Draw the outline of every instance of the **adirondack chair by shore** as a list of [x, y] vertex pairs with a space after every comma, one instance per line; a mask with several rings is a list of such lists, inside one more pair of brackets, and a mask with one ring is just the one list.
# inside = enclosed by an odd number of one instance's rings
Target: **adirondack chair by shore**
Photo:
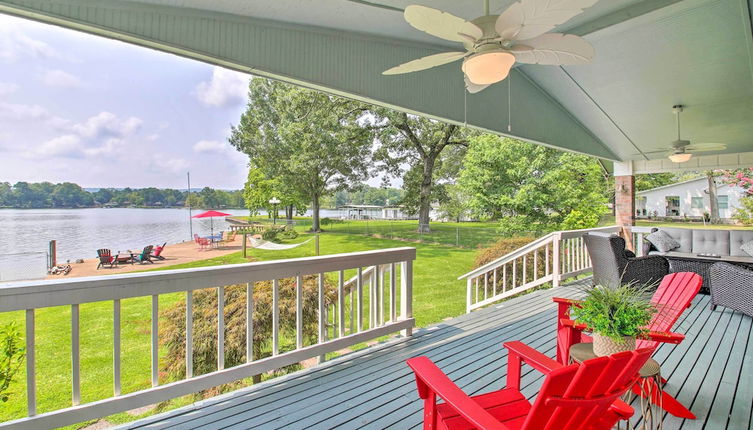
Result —
[[148, 245], [141, 251], [143, 252], [135, 256], [134, 257], [134, 261], [136, 261], [142, 264], [145, 262], [154, 263], [151, 259], [151, 254], [153, 249], [153, 245]]
[[97, 270], [101, 267], [103, 267], [108, 264], [110, 268], [117, 264], [117, 256], [112, 256], [110, 249], [98, 249], [97, 252], [99, 260], [98, 267], [97, 265]]
[[[637, 340], [636, 348], [649, 348], [653, 354], [661, 343], [680, 344], [685, 335], [669, 332], [682, 313], [689, 307], [701, 288], [703, 280], [698, 274], [687, 272], [680, 272], [666, 275], [652, 297], [651, 302], [659, 309], [650, 324], [646, 327], [649, 331], [645, 338]], [[578, 324], [570, 318], [570, 309], [574, 306], [578, 306], [579, 300], [553, 298], [559, 304], [557, 326], [557, 361], [563, 364], [568, 363], [570, 347], [574, 344], [593, 341], [591, 337], [583, 334], [589, 328], [582, 324]], [[651, 401], [673, 415], [683, 418], [696, 419], [695, 415], [673, 397], [662, 390], [662, 399], [652, 398]], [[640, 388], [636, 385], [632, 390], [637, 394], [641, 394]], [[667, 382], [662, 377], [662, 383]]]
[[154, 247], [153, 251], [150, 257], [153, 258], [160, 260], [165, 260], [165, 257], [161, 255], [166, 246], [166, 242], [162, 244], [164, 245]]
[[[427, 357], [417, 357], [407, 360], [408, 364], [415, 373], [419, 397], [424, 400], [424, 429], [456, 429], [575, 430], [610, 430], [618, 421], [630, 418], [633, 414], [633, 409], [619, 399], [638, 379], [640, 369], [652, 354], [650, 349], [623, 352], [605, 357], [598, 357], [579, 364], [563, 365], [519, 341], [505, 343], [508, 353], [507, 381], [505, 389], [469, 397], [455, 384]], [[545, 380], [532, 405], [520, 391], [521, 363], [527, 364], [545, 375]], [[445, 402], [437, 405], [437, 397]]]

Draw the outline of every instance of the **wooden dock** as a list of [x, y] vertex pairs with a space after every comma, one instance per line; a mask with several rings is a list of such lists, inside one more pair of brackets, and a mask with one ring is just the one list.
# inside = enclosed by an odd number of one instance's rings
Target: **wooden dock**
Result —
[[[501, 344], [509, 340], [520, 340], [553, 357], [555, 353], [555, 307], [551, 301], [552, 296], [574, 296], [578, 292], [571, 286], [535, 292], [415, 332], [413, 337], [394, 341], [351, 354], [316, 367], [126, 425], [121, 428], [231, 429], [399, 429], [420, 428], [422, 421], [422, 403], [417, 397], [414, 378], [405, 363], [406, 358], [426, 354], [468, 393], [473, 394], [499, 389], [504, 383], [507, 359]], [[720, 308], [713, 312], [709, 310], [709, 296], [698, 296], [691, 307], [683, 315], [674, 329], [688, 336], [681, 345], [662, 345], [653, 357], [662, 364], [662, 374], [669, 380], [664, 389], [675, 396], [698, 416], [698, 420], [685, 420], [664, 414], [664, 429], [750, 429], [753, 400], [753, 340], [750, 317]], [[542, 381], [541, 375], [524, 366], [523, 386], [526, 394], [533, 397]], [[640, 416], [637, 412], [633, 419], [634, 424], [640, 424]]]

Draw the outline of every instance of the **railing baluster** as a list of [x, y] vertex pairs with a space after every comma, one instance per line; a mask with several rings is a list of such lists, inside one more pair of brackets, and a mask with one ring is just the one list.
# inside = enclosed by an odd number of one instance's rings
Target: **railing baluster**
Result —
[[272, 339], [273, 351], [272, 353], [274, 357], [279, 354], [279, 281], [275, 278], [272, 283], [273, 294], [272, 295]]
[[545, 249], [545, 276], [549, 276], [550, 266], [550, 246], [547, 242]]
[[539, 278], [538, 273], [538, 262], [539, 258], [538, 257], [539, 253], [539, 249], [535, 249], [537, 250], [534, 250], [534, 257], [533, 270], [534, 272], [533, 277], [533, 281], [537, 280]]
[[485, 273], [484, 274], [484, 290], [483, 288], [484, 294], [484, 299], [485, 301], [488, 297], [488, 272], [487, 272]]
[[158, 385], [159, 365], [158, 340], [159, 303], [158, 295], [152, 295], [151, 326], [151, 374], [152, 386], [155, 387]]
[[224, 348], [225, 350], [225, 333], [224, 310], [224, 287], [220, 286], [217, 290], [218, 298], [218, 303], [217, 308], [218, 314], [217, 339], [217, 366], [218, 370], [224, 369], [225, 355]]
[[378, 312], [379, 316], [379, 321], [380, 325], [383, 325], [385, 321], [384, 314], [384, 293], [385, 275], [386, 269], [384, 266], [380, 266], [380, 274], [378, 286], [379, 290], [379, 298], [378, 302], [379, 310]]
[[121, 393], [121, 303], [120, 299], [115, 299], [113, 302], [113, 388], [114, 396], [119, 396]]
[[517, 278], [516, 280], [517, 272], [517, 258], [513, 260], [513, 264], [512, 281], [512, 289], [515, 289], [517, 285]]
[[35, 309], [26, 309], [26, 348], [26, 371], [27, 393], [27, 406], [28, 416], [36, 416], [36, 386], [35, 363]]
[[301, 349], [303, 346], [303, 308], [302, 296], [303, 280], [301, 274], [296, 277], [295, 289], [296, 287], [296, 348]]
[[522, 280], [521, 285], [525, 285], [527, 282], [527, 254], [526, 254], [524, 255], [523, 256], [523, 261], [522, 276]]
[[[412, 317], [412, 282], [413, 274], [412, 261], [405, 261], [401, 263], [402, 267], [401, 286], [401, 314], [403, 321]], [[412, 328], [402, 330], [402, 336], [412, 336]]]
[[497, 294], [497, 287], [498, 269], [496, 268], [494, 269], [493, 270], [493, 289], [492, 296], [496, 296]]
[[503, 267], [503, 273], [502, 292], [505, 293], [507, 289], [507, 264], [504, 264]]
[[253, 296], [254, 290], [254, 283], [250, 281], [247, 285], [247, 293], [246, 314], [247, 318], [246, 323], [246, 362], [250, 362], [253, 361], [253, 324], [254, 302]]
[[479, 302], [479, 277], [476, 277], [475, 280], [475, 302]]
[[[326, 314], [324, 297], [324, 274], [319, 272], [318, 277], [318, 330], [318, 340], [320, 344], [326, 341], [327, 316]], [[319, 357], [319, 363], [324, 362], [326, 358], [324, 354]]]
[[349, 314], [350, 324], [350, 334], [353, 334], [355, 329], [354, 321], [355, 311], [355, 295], [352, 287], [351, 286], [349, 294], [350, 298], [350, 310]]
[[186, 330], [186, 345], [185, 358], [186, 374], [187, 378], [193, 378], [193, 290], [186, 291], [186, 306], [185, 310]]
[[344, 271], [340, 270], [338, 273], [338, 337], [343, 337], [345, 334], [345, 308], [344, 285]]
[[80, 309], [78, 304], [71, 304], [71, 352], [72, 374], [72, 404], [75, 406], [80, 404]]
[[396, 319], [396, 267], [395, 263], [391, 263], [390, 266], [390, 321], [395, 323]]
[[359, 332], [361, 332], [363, 328], [363, 271], [361, 267], [357, 268], [357, 304], [356, 308], [357, 330]]

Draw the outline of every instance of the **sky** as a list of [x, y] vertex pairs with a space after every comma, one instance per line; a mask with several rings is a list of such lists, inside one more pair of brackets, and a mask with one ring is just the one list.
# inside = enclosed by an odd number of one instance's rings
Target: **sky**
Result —
[[186, 188], [186, 172], [190, 171], [192, 188], [206, 186], [222, 189], [241, 189], [245, 181], [247, 157], [239, 153], [227, 143], [231, 125], [236, 124], [247, 103], [248, 75], [243, 74], [177, 56], [53, 26], [0, 14], [0, 182], [73, 182], [85, 187], [131, 187]]

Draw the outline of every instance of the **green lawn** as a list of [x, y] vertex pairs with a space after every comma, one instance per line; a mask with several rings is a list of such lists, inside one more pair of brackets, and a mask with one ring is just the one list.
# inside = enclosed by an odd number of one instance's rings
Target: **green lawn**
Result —
[[[328, 254], [408, 246], [417, 247], [417, 259], [414, 264], [414, 313], [418, 326], [425, 326], [465, 312], [465, 285], [457, 277], [471, 269], [475, 250], [420, 243], [408, 243], [353, 234], [325, 233], [321, 235], [320, 254]], [[37, 392], [37, 412], [41, 413], [70, 406], [71, 391], [70, 348], [70, 307], [42, 308], [36, 311], [37, 336], [36, 340]], [[112, 302], [100, 302], [81, 305], [81, 381], [82, 403], [110, 397], [112, 393]], [[150, 387], [150, 297], [122, 300], [122, 376], [123, 394]], [[22, 371], [10, 388], [11, 400], [0, 407], [0, 422], [26, 416], [25, 373]], [[283, 251], [267, 251], [249, 248], [249, 254], [254, 260], [261, 261], [310, 256], [314, 254], [314, 241], [295, 249]], [[157, 270], [207, 266], [247, 262], [239, 252], [229, 255]], [[23, 329], [24, 317], [22, 312], [0, 314], [0, 325], [15, 320]], [[160, 308], [165, 309], [183, 297], [183, 293], [160, 295]], [[133, 416], [119, 414], [106, 419], [114, 423], [132, 420]], [[187, 397], [173, 402], [169, 407], [176, 407], [191, 401]], [[294, 242], [305, 241], [309, 237], [304, 234]]]

